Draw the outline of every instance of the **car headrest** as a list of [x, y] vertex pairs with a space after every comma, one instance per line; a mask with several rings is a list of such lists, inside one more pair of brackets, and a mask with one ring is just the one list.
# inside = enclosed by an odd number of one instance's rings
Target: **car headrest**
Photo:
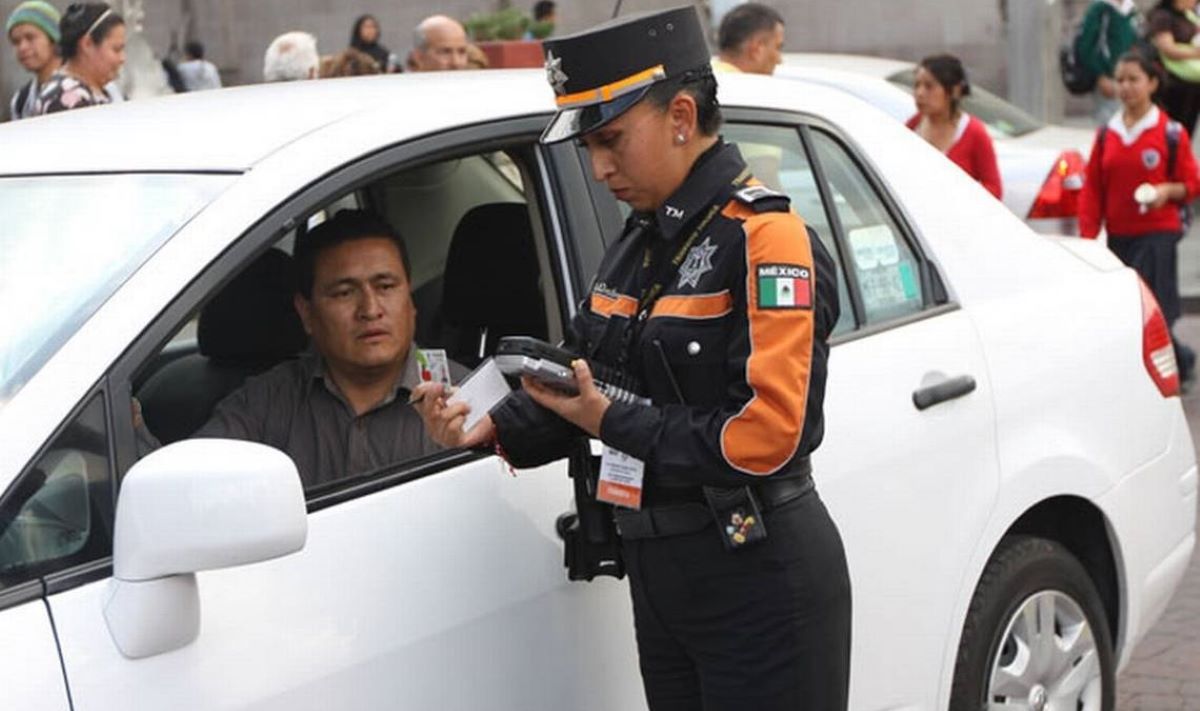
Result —
[[292, 257], [278, 249], [272, 248], [259, 257], [227, 284], [200, 312], [197, 335], [200, 354], [216, 360], [256, 362], [282, 359], [296, 355], [306, 346], [307, 337], [293, 305], [296, 279]]
[[538, 281], [539, 270], [532, 229], [526, 205], [516, 203], [490, 203], [473, 207], [462, 217], [453, 235], [447, 259], [443, 288], [443, 313], [447, 323], [462, 327], [520, 327], [541, 331], [545, 329], [544, 303]]

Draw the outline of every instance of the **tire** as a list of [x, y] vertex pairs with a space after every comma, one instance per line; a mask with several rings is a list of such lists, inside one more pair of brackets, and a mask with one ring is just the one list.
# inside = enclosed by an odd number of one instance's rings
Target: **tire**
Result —
[[[1105, 611], [1095, 585], [1079, 561], [1063, 546], [1051, 540], [1026, 536], [1004, 538], [984, 570], [969, 607], [957, 656], [949, 709], [953, 711], [975, 711], [1004, 708], [1041, 711], [1045, 708], [1068, 708], [1083, 711], [1112, 711], [1115, 701], [1115, 669], [1113, 645]], [[1052, 619], [1053, 632], [1045, 636], [1042, 631]]]

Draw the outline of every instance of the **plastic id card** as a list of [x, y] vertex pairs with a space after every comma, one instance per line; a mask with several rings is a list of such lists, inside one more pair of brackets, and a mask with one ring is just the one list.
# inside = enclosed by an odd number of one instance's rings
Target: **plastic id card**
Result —
[[603, 502], [632, 509], [640, 509], [643, 490], [644, 462], [606, 445], [603, 449], [596, 498]]
[[447, 401], [447, 406], [466, 401], [470, 409], [463, 424], [463, 432], [469, 432], [485, 415], [511, 392], [510, 387], [493, 359], [488, 358], [463, 380], [452, 395]]

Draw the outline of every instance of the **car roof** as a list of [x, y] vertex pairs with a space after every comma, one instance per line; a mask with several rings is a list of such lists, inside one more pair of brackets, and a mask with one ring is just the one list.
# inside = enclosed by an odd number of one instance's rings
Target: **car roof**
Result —
[[[381, 143], [406, 140], [449, 128], [502, 119], [551, 113], [554, 97], [540, 69], [447, 72], [364, 77], [256, 85], [144, 99], [0, 124], [0, 176], [51, 174], [139, 172], [243, 172], [306, 135], [343, 121], [380, 131]], [[845, 93], [809, 82], [799, 106], [795, 94], [781, 98], [775, 90], [763, 90], [779, 80], [760, 76], [724, 75], [720, 76], [722, 105], [818, 110], [830, 101], [840, 105]], [[422, 110], [422, 106], [437, 106], [437, 111]]]
[[881, 79], [885, 79], [898, 72], [912, 69], [916, 63], [902, 60], [862, 55], [823, 53], [784, 53], [783, 58], [783, 67], [823, 69], [877, 77]]
[[94, 172], [161, 171], [242, 172], [300, 137], [353, 115], [373, 111], [380, 121], [395, 126], [398, 137], [406, 137], [435, 118], [420, 110], [421, 105], [437, 104], [446, 123], [462, 125], [464, 117], [496, 118], [549, 111], [553, 107], [551, 90], [546, 84], [529, 81], [530, 71], [491, 70], [380, 76], [264, 84], [143, 99], [0, 124], [0, 175]]

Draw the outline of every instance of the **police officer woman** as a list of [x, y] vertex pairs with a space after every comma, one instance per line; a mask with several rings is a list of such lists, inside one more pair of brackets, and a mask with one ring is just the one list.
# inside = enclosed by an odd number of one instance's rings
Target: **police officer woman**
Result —
[[[532, 466], [563, 457], [584, 437], [599, 438], [606, 446], [599, 473], [598, 497], [612, 504], [630, 582], [644, 687], [651, 709], [845, 709], [847, 701], [850, 636], [850, 588], [842, 541], [810, 479], [809, 455], [823, 437], [822, 409], [829, 335], [839, 315], [833, 261], [782, 197], [753, 181], [737, 148], [718, 137], [721, 117], [705, 39], [693, 8], [617, 19], [586, 32], [545, 42], [548, 78], [557, 95], [558, 113], [542, 135], [543, 143], [578, 138], [589, 150], [594, 176], [634, 209], [624, 233], [610, 245], [567, 343], [583, 357], [573, 363], [579, 394], [570, 396], [529, 379], [465, 437], [460, 433], [464, 406], [446, 406], [438, 386], [427, 386], [422, 408], [432, 436], [449, 447], [495, 443], [515, 466]], [[649, 402], [612, 401], [596, 387], [588, 360], [640, 382]]]

